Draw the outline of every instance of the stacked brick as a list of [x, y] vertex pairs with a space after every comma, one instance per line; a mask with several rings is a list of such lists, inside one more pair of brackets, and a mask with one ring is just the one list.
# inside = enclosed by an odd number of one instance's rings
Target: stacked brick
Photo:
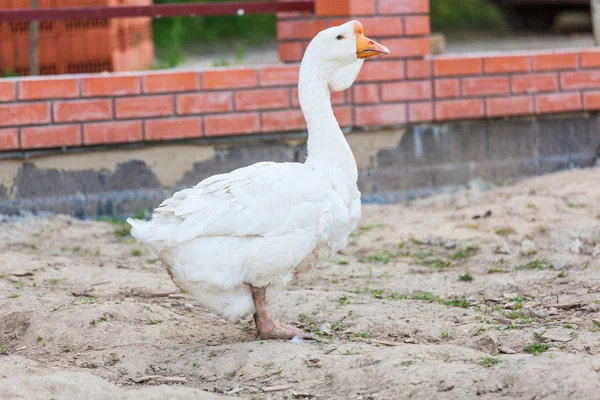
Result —
[[[113, 19], [46, 21], [39, 22], [38, 35], [38, 62], [40, 75], [48, 75], [74, 73], [113, 72], [145, 69], [151, 67], [154, 61], [154, 49], [151, 34], [151, 21], [148, 17], [131, 19]], [[29, 22], [5, 22], [0, 24], [0, 75], [29, 75]], [[111, 6], [151, 4], [151, 0], [39, 0], [39, 8]], [[1, 8], [13, 9], [30, 7], [30, 0], [3, 0]]]
[[[280, 17], [279, 34], [282, 45], [300, 45], [300, 55], [313, 33], [301, 33], [310, 26], [327, 26], [351, 19], [362, 20], [366, 33], [392, 49], [392, 56], [367, 60], [354, 86], [347, 91], [333, 94], [332, 100], [338, 120], [343, 127], [384, 127], [446, 121], [592, 111], [600, 111], [600, 49], [581, 50], [475, 54], [435, 57], [427, 56], [428, 2], [419, 0], [316, 0], [317, 15], [287, 14]], [[9, 151], [59, 147], [108, 145], [120, 143], [256, 135], [258, 141], [265, 134], [304, 131], [306, 127], [297, 100], [298, 56], [288, 59], [282, 51], [286, 65], [173, 72], [145, 72], [99, 75], [74, 75], [58, 77], [14, 78], [0, 80], [0, 151]]]

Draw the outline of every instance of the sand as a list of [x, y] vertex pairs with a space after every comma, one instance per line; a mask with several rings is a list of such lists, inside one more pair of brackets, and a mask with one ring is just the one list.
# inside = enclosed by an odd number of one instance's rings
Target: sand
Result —
[[115, 235], [115, 225], [105, 222], [76, 220], [62, 215], [0, 223], [0, 352], [0, 392], [3, 399], [268, 399], [316, 398], [325, 399], [589, 399], [597, 397], [600, 382], [600, 168], [563, 172], [525, 180], [510, 186], [485, 190], [478, 187], [457, 194], [438, 196], [398, 205], [364, 206], [361, 227], [353, 236], [351, 245], [333, 261], [297, 280], [274, 296], [271, 311], [274, 316], [317, 333], [321, 340], [296, 344], [289, 341], [256, 341], [251, 318], [233, 324], [198, 305], [189, 295], [179, 292], [149, 250], [129, 237]]

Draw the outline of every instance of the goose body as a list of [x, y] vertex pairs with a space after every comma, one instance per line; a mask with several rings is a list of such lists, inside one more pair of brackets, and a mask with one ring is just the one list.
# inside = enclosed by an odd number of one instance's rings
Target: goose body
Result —
[[344, 90], [354, 82], [365, 58], [390, 51], [364, 37], [360, 23], [351, 21], [343, 25], [327, 29], [316, 36], [307, 49], [300, 68], [299, 97], [309, 132], [308, 155], [306, 163], [284, 163], [262, 162], [224, 174], [209, 177], [193, 187], [179, 191], [160, 205], [154, 212], [151, 221], [128, 220], [132, 227], [132, 235], [150, 246], [160, 257], [176, 285], [190, 293], [202, 304], [220, 312], [232, 321], [253, 313], [261, 338], [287, 337], [299, 334], [294, 329], [271, 320], [266, 309], [265, 291], [267, 286], [289, 281], [294, 274], [309, 270], [347, 246], [349, 235], [357, 226], [361, 213], [355, 160], [334, 116], [330, 100], [330, 90]]

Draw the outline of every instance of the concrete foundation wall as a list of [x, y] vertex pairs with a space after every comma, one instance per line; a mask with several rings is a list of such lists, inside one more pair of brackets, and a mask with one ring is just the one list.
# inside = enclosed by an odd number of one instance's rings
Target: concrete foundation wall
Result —
[[[347, 138], [353, 150], [360, 170], [359, 185], [365, 202], [394, 202], [460, 187], [475, 178], [498, 183], [569, 168], [591, 166], [598, 160], [600, 141], [600, 122], [598, 114], [578, 114], [543, 118], [467, 121], [364, 132], [349, 132]], [[194, 184], [211, 175], [222, 173], [260, 161], [302, 162], [306, 156], [305, 137], [239, 142], [235, 138], [218, 144], [188, 142], [155, 144], [125, 145], [102, 149], [89, 149], [53, 154], [22, 153], [20, 159], [15, 152], [10, 158], [0, 159], [0, 214], [16, 214], [23, 210], [59, 212], [84, 217], [107, 215], [129, 215], [140, 209], [153, 208], [175, 191]]]

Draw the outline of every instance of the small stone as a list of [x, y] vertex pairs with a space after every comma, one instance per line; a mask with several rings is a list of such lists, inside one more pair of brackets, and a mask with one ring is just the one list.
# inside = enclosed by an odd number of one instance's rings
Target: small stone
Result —
[[439, 238], [432, 238], [431, 241], [431, 245], [437, 247], [442, 245], [442, 240]]
[[495, 254], [510, 254], [510, 248], [508, 244], [506, 242], [501, 245], [497, 246], [494, 251]]
[[431, 239], [429, 238], [422, 238], [424, 239], [420, 239], [421, 244], [426, 245], [430, 245], [431, 243]]
[[514, 350], [510, 348], [506, 347], [501, 347], [503, 348], [499, 348], [499, 352], [505, 354], [516, 354], [518, 353]]
[[552, 347], [547, 350], [549, 352], [558, 352], [562, 351], [560, 349], [555, 347]]
[[194, 308], [195, 307], [191, 304], [187, 303], [185, 305], [184, 303], [184, 308], [186, 309], [190, 309], [190, 310]]
[[404, 339], [404, 343], [410, 344], [414, 344], [416, 343], [416, 339], [410, 338], [406, 338], [408, 339]]
[[583, 243], [580, 239], [574, 239], [569, 245], [569, 251], [574, 254], [580, 254], [582, 250], [584, 244]]
[[448, 382], [444, 381], [440, 381], [437, 386], [438, 391], [441, 392], [446, 392], [451, 391], [454, 387], [454, 385]]
[[487, 332], [475, 341], [475, 349], [494, 355], [498, 353], [498, 340], [496, 334], [491, 332]]
[[568, 262], [564, 261], [559, 261], [553, 264], [553, 266], [554, 270], [561, 270], [566, 269], [570, 266]]
[[533, 241], [531, 240], [526, 239], [522, 241], [521, 246], [521, 251], [525, 254], [535, 254], [537, 251], [537, 247]]
[[546, 332], [541, 335], [542, 339], [547, 342], [568, 342], [573, 340], [574, 338], [568, 335], [551, 332]]
[[543, 308], [538, 308], [530, 310], [531, 315], [541, 319], [545, 319], [549, 317], [549, 312], [547, 309]]
[[333, 333], [331, 323], [324, 323], [319, 327], [320, 331], [330, 335]]
[[457, 247], [457, 242], [452, 240], [447, 240], [449, 241], [445, 241], [443, 245], [445, 249], [453, 249]]

